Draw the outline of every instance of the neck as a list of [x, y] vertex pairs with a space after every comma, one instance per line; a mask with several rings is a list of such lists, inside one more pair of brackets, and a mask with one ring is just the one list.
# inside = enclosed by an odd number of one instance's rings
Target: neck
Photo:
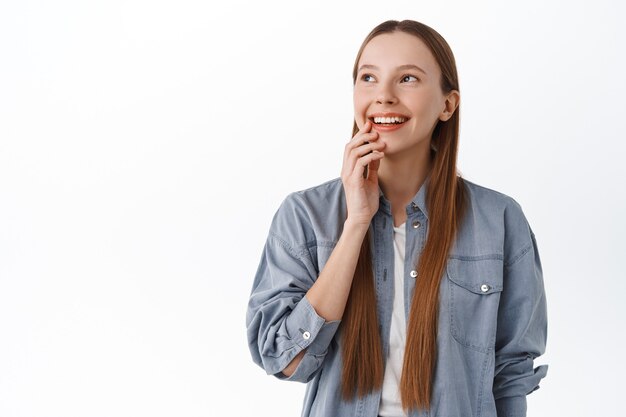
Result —
[[411, 154], [407, 153], [395, 155], [387, 155], [381, 161], [378, 173], [379, 185], [385, 196], [392, 204], [395, 203], [396, 207], [404, 207], [415, 195], [430, 172], [432, 165], [430, 154], [430, 148], [429, 145], [425, 148]]

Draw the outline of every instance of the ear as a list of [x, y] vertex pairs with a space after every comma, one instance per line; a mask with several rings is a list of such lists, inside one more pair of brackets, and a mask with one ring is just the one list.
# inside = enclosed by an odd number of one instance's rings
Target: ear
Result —
[[451, 118], [459, 104], [460, 100], [460, 93], [456, 90], [451, 90], [447, 95], [444, 102], [445, 106], [438, 118], [443, 121], [447, 121], [450, 117]]

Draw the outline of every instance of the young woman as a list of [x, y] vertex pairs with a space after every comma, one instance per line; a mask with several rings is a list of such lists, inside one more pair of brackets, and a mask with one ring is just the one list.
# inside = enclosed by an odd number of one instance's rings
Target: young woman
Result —
[[549, 366], [534, 367], [534, 359], [546, 351], [547, 315], [541, 263], [535, 236], [520, 206], [512, 197], [461, 178], [456, 169], [459, 129], [459, 85], [454, 57], [447, 42], [433, 29], [416, 21], [386, 21], [372, 30], [358, 52], [354, 68], [354, 136], [345, 146], [341, 177], [288, 195], [275, 213], [252, 288], [247, 314], [247, 335], [253, 360], [269, 374], [284, 380], [308, 382], [302, 417], [375, 416], [518, 417], [527, 415], [526, 395], [537, 389]]

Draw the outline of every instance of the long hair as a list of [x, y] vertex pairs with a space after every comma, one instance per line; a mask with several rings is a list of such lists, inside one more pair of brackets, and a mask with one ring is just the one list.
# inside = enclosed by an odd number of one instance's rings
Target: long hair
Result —
[[[429, 211], [427, 241], [415, 269], [418, 273], [407, 325], [407, 334], [402, 373], [399, 389], [403, 408], [430, 408], [435, 364], [440, 280], [445, 271], [448, 254], [452, 246], [466, 207], [466, 193], [463, 181], [456, 168], [460, 116], [458, 108], [446, 122], [439, 120], [433, 131], [431, 152], [432, 164], [426, 202]], [[342, 396], [347, 400], [357, 395], [362, 396], [382, 387], [384, 372], [383, 354], [378, 324], [371, 253], [371, 237], [369, 229], [363, 242], [342, 321]], [[353, 83], [356, 83], [358, 62], [365, 47], [371, 39], [381, 34], [400, 31], [416, 36], [425, 43], [434, 56], [441, 70], [440, 88], [444, 94], [459, 88], [455, 59], [449, 46], [442, 36], [429, 26], [412, 20], [389, 20], [375, 27], [364, 40], [356, 57], [353, 73]], [[353, 137], [359, 130], [354, 121]]]

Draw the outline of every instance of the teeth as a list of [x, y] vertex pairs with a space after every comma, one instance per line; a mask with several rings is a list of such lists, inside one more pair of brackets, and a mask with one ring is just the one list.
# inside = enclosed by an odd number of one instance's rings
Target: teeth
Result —
[[374, 123], [379, 124], [404, 123], [407, 119], [403, 117], [374, 117]]

